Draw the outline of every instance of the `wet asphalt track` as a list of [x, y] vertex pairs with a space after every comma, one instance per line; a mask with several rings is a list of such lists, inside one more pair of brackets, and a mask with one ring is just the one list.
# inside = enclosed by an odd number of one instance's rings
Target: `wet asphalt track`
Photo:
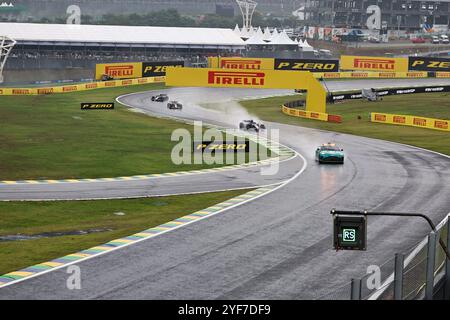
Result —
[[[280, 129], [281, 142], [293, 148], [306, 158], [308, 165], [304, 173], [281, 189], [259, 199], [210, 218], [163, 235], [78, 264], [82, 273], [82, 290], [66, 290], [67, 272], [62, 269], [1, 289], [0, 299], [312, 299], [317, 298], [349, 282], [351, 278], [363, 276], [368, 265], [379, 265], [392, 258], [395, 252], [406, 250], [422, 239], [429, 228], [423, 220], [398, 218], [369, 218], [368, 248], [367, 252], [334, 252], [331, 248], [332, 221], [329, 212], [332, 208], [355, 210], [399, 211], [427, 213], [436, 223], [446, 216], [450, 207], [450, 159], [425, 151], [388, 142], [273, 123], [269, 123], [267, 127]], [[186, 118], [196, 117], [196, 102], [267, 94], [232, 90], [186, 89], [169, 89], [170, 98], [181, 100], [186, 106], [182, 113], [169, 112]], [[319, 166], [314, 161], [314, 147], [328, 141], [334, 141], [346, 150], [347, 160], [344, 166]], [[167, 113], [165, 106], [148, 103], [150, 93], [143, 93], [121, 98], [121, 102], [155, 113]], [[235, 125], [235, 111], [225, 116], [202, 110], [199, 119]], [[328, 82], [328, 87], [337, 90], [364, 87], [378, 87], [374, 83], [346, 81]], [[377, 81], [379, 87], [391, 86], [393, 81]], [[335, 296], [349, 299], [345, 290]], [[423, 83], [423, 80], [407, 80], [398, 82]], [[443, 83], [449, 80], [433, 81]]]

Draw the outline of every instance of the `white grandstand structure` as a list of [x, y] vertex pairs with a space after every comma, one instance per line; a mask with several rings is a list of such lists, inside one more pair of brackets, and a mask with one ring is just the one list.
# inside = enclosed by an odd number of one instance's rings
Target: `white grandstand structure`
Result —
[[139, 47], [154, 48], [215, 49], [236, 50], [245, 49], [245, 42], [230, 29], [208, 28], [151, 27], [131, 26], [80, 25], [52, 24], [12, 23], [0, 23], [0, 29], [3, 33], [16, 40], [18, 45], [41, 46], [91, 46], [120, 47], [129, 46], [134, 48]]

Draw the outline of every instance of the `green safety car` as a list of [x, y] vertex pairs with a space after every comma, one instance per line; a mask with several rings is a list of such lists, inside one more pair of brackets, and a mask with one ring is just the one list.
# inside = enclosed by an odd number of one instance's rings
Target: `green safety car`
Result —
[[343, 149], [339, 148], [334, 144], [330, 143], [321, 146], [317, 148], [315, 157], [316, 161], [320, 164], [324, 163], [343, 164], [345, 156], [344, 155]]

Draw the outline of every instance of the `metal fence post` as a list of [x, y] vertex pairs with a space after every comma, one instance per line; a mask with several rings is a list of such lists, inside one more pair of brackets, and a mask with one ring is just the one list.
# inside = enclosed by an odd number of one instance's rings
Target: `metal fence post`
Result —
[[351, 282], [351, 300], [361, 300], [361, 286], [362, 280], [360, 279], [352, 279]]
[[[446, 265], [445, 263], [446, 268], [445, 275], [446, 278], [445, 283], [444, 296], [445, 294], [445, 300], [450, 300], [450, 260], [448, 259], [446, 259]], [[447, 222], [447, 248], [450, 248], [450, 217]]]
[[404, 260], [404, 255], [399, 253], [398, 252], [395, 256], [395, 263], [394, 284], [394, 299], [397, 300], [403, 300], [403, 282]]
[[433, 300], [434, 283], [434, 279], [436, 248], [437, 233], [431, 232], [428, 237], [427, 263], [426, 270], [426, 281], [425, 300]]

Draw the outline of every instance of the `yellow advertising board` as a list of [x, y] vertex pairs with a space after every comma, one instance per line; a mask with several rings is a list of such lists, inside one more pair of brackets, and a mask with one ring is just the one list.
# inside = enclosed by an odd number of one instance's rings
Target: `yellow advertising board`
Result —
[[359, 56], [352, 56], [342, 55], [340, 61], [340, 66], [341, 70], [369, 71], [390, 72], [407, 72], [408, 70], [409, 61], [408, 58], [401, 58], [381, 57]]
[[219, 68], [219, 57], [208, 57], [208, 65], [207, 63], [208, 68]]
[[[314, 73], [314, 77], [320, 79], [368, 79], [372, 78], [379, 79], [391, 79], [414, 78], [428, 78], [428, 72], [419, 71], [399, 72], [372, 72], [357, 71], [353, 72], [343, 72], [321, 73]], [[436, 74], [436, 78], [437, 77], [445, 78], [445, 73], [443, 74]], [[450, 77], [450, 73], [446, 76]]]
[[450, 72], [436, 72], [436, 78], [450, 78]]
[[320, 82], [313, 77], [312, 73], [300, 71], [298, 72], [266, 70], [240, 70], [200, 68], [177, 68], [169, 67], [166, 71], [166, 86], [203, 87], [228, 88], [267, 89], [302, 89], [307, 90], [306, 107], [307, 111], [326, 113], [326, 92]]
[[50, 87], [30, 88], [0, 88], [0, 96], [3, 95], [13, 96], [14, 95], [41, 95], [61, 93], [65, 93], [81, 91], [92, 90], [103, 88], [121, 87], [125, 86], [164, 82], [166, 77], [146, 77], [148, 78], [131, 79], [121, 80], [117, 80], [101, 82], [95, 82], [79, 84]]
[[96, 64], [96, 80], [100, 80], [102, 76], [106, 74], [115, 79], [125, 79], [138, 78], [142, 78], [143, 74], [142, 72], [143, 68], [143, 63], [129, 63], [125, 62], [124, 63]]
[[328, 121], [328, 114], [324, 113], [314, 112], [303, 110], [295, 108], [290, 108], [283, 105], [282, 108], [282, 112], [287, 115], [291, 116], [304, 118], [323, 121]]
[[371, 121], [377, 123], [381, 123], [397, 125], [410, 126], [431, 129], [445, 131], [450, 132], [450, 120], [436, 119], [417, 116], [403, 115], [394, 114], [378, 113], [371, 113]]
[[220, 57], [218, 61], [218, 68], [230, 69], [249, 70], [274, 70], [275, 66], [275, 59], [269, 58], [253, 58], [231, 57]]

